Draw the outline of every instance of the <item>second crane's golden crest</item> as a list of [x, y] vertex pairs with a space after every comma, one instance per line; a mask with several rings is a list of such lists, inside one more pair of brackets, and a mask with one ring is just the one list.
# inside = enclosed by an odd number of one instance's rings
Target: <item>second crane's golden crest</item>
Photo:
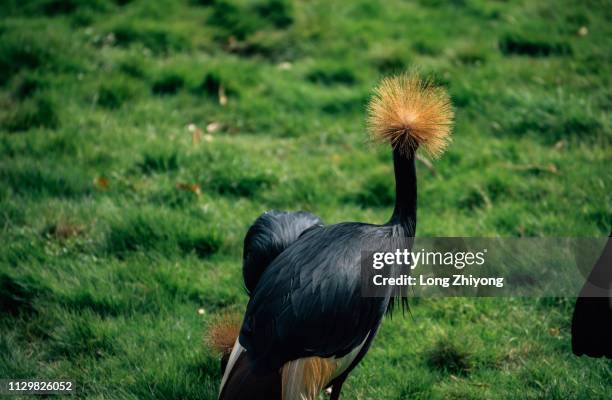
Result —
[[394, 147], [404, 151], [421, 147], [433, 157], [439, 156], [449, 143], [454, 115], [451, 104], [450, 97], [444, 89], [434, 86], [430, 81], [421, 79], [416, 73], [412, 72], [384, 79], [376, 89], [368, 107], [368, 124], [371, 135], [377, 140], [390, 142]]

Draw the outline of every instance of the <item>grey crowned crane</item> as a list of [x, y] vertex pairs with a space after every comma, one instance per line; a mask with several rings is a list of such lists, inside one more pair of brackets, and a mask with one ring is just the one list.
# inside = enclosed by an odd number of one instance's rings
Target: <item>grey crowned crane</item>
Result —
[[384, 79], [376, 90], [369, 106], [369, 128], [373, 138], [392, 144], [396, 189], [395, 208], [389, 221], [382, 225], [352, 222], [324, 225], [318, 217], [305, 212], [288, 213], [272, 211], [261, 215], [250, 228], [245, 238], [243, 271], [246, 288], [250, 297], [239, 332], [239, 336], [222, 361], [224, 371], [218, 399], [226, 400], [249, 399], [312, 400], [325, 388], [332, 388], [331, 400], [338, 399], [343, 383], [367, 352], [379, 328], [385, 313], [393, 308], [394, 300], [392, 292], [382, 297], [362, 297], [361, 292], [360, 262], [362, 246], [374, 247], [390, 238], [415, 236], [417, 188], [416, 182], [415, 153], [420, 147], [433, 156], [441, 154], [449, 140], [453, 116], [449, 97], [445, 91], [421, 80], [415, 73], [407, 73], [395, 77]]

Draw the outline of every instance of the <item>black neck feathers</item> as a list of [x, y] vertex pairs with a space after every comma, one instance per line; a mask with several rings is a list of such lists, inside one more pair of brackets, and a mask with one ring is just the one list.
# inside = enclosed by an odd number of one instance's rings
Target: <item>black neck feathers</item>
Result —
[[406, 236], [414, 236], [416, 228], [417, 185], [416, 169], [415, 162], [415, 152], [411, 151], [404, 153], [397, 149], [393, 149], [393, 153], [396, 193], [395, 206], [392, 217], [388, 223], [390, 225], [397, 225], [403, 229]]

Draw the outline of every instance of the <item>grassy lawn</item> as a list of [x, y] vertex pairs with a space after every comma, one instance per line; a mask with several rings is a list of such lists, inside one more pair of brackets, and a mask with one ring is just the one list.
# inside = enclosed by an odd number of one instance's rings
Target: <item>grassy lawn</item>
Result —
[[[450, 91], [456, 113], [454, 141], [432, 170], [419, 163], [419, 236], [607, 236], [612, 229], [612, 135], [609, 111], [612, 106], [612, 4], [608, 1], [357, 1], [119, 0], [4, 0], [0, 8], [0, 378], [74, 378], [82, 397], [215, 399], [220, 378], [218, 356], [203, 343], [207, 328], [222, 312], [242, 312], [247, 300], [241, 281], [242, 240], [251, 222], [266, 209], [309, 210], [330, 223], [345, 221], [385, 222], [393, 205], [393, 176], [390, 149], [369, 143], [365, 131], [365, 106], [375, 82], [394, 71], [416, 68]], [[574, 299], [411, 299], [411, 315], [387, 318], [370, 352], [344, 386], [344, 399], [508, 398], [601, 399], [612, 397], [612, 362], [571, 356], [570, 322]]]

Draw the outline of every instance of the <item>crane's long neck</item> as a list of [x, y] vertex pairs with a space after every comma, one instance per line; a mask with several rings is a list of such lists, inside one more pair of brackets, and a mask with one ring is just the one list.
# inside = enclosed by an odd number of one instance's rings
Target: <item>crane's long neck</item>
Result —
[[416, 228], [417, 185], [415, 158], [415, 154], [413, 150], [403, 155], [398, 149], [394, 149], [393, 152], [396, 193], [395, 206], [393, 214], [388, 224], [400, 226], [404, 231], [404, 235], [409, 236], [414, 236]]

